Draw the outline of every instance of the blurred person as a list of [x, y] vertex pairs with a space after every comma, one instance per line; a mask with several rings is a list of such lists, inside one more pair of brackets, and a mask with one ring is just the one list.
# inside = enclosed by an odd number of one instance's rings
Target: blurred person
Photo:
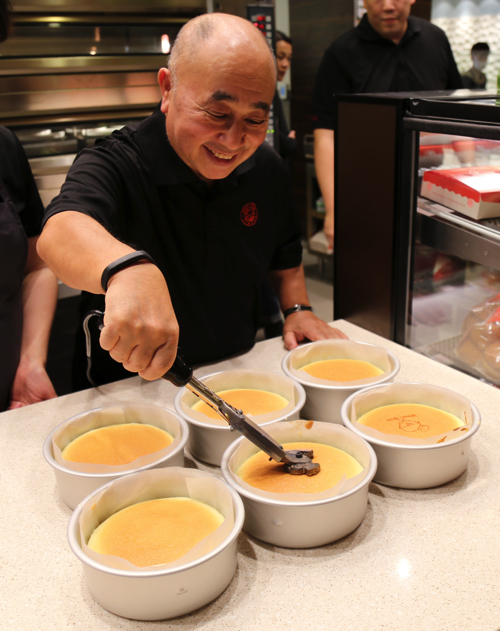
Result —
[[[84, 291], [83, 308], [105, 310], [103, 331], [93, 330], [92, 345], [93, 382], [100, 384], [128, 377], [132, 371], [151, 381], [160, 377], [172, 366], [179, 343], [188, 364], [216, 361], [253, 347], [261, 306], [261, 287], [268, 274], [286, 317], [283, 334], [285, 346], [290, 350], [305, 340], [346, 337], [312, 314], [304, 281], [300, 227], [293, 207], [288, 175], [281, 159], [265, 141], [271, 104], [276, 88], [276, 62], [265, 38], [248, 20], [215, 12], [191, 19], [181, 30], [173, 46], [168, 68], [159, 69], [160, 104], [149, 118], [126, 127], [78, 155], [59, 194], [48, 207], [38, 252], [64, 282]], [[83, 361], [84, 380], [86, 364], [84, 340], [80, 339], [78, 351]]]
[[486, 75], [483, 71], [486, 67], [490, 50], [489, 45], [484, 42], [478, 42], [473, 45], [471, 49], [471, 58], [473, 65], [467, 72], [462, 75], [463, 87], [471, 90], [482, 89], [486, 89], [487, 83], [487, 79]]
[[293, 51], [292, 46], [292, 39], [282, 31], [276, 30], [276, 50], [277, 72], [277, 81], [283, 81], [286, 74], [291, 65], [292, 55]]
[[[276, 90], [273, 102], [278, 152], [289, 169], [289, 160], [297, 148], [296, 134], [294, 130], [290, 131], [288, 125], [284, 111], [282, 100]], [[265, 338], [269, 339], [281, 336], [283, 331], [283, 322], [278, 299], [267, 279], [262, 288], [262, 313]], [[290, 67], [292, 56], [292, 39], [283, 32], [276, 30], [276, 52], [277, 80], [282, 82]]]
[[[45, 369], [49, 336], [57, 298], [57, 279], [36, 253], [36, 247], [44, 210], [27, 158], [17, 137], [8, 129], [0, 126], [0, 355], [0, 412], [56, 397], [55, 391]], [[5, 41], [9, 34], [11, 25], [11, 8], [8, 0], [0, 0], [0, 42]]]
[[[273, 101], [273, 105], [278, 134], [278, 151], [288, 167], [290, 157], [294, 154], [297, 149], [297, 145], [296, 134], [294, 130], [289, 130], [288, 124], [285, 116], [282, 101], [277, 90]], [[286, 74], [290, 67], [292, 58], [292, 39], [277, 29], [276, 34], [276, 49], [277, 81], [283, 81]]]
[[324, 228], [330, 247], [333, 247], [334, 223], [334, 100], [336, 94], [364, 93], [461, 89], [462, 83], [447, 37], [441, 29], [427, 21], [410, 15], [411, 6], [416, 0], [364, 0], [366, 12], [358, 25], [333, 42], [324, 54], [316, 79], [313, 101], [314, 152], [316, 173], [324, 201], [326, 214]]

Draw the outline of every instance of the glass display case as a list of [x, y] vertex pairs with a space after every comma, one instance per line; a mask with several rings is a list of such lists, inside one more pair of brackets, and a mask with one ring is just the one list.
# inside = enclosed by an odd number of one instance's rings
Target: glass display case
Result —
[[495, 385], [500, 385], [500, 106], [495, 93], [459, 91], [452, 93], [426, 93], [342, 96], [338, 98], [335, 158], [334, 314], [372, 331]]

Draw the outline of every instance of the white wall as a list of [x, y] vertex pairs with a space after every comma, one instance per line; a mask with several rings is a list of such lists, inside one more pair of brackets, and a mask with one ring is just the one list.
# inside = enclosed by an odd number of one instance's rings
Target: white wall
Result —
[[433, 0], [432, 7], [431, 21], [441, 28], [447, 33], [459, 70], [463, 73], [471, 67], [470, 49], [473, 44], [480, 41], [488, 42], [491, 50], [486, 70], [487, 80], [487, 89], [496, 89], [497, 74], [500, 68], [500, 0]]
[[[286, 34], [290, 35], [289, 5], [289, 0], [274, 0], [275, 12], [276, 28]], [[278, 82], [278, 88], [283, 84], [286, 88], [287, 94], [291, 88], [291, 71], [288, 70], [283, 82]]]

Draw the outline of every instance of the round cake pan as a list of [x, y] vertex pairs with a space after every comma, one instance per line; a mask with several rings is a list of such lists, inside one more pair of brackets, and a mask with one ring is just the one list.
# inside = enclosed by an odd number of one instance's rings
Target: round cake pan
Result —
[[[387, 486], [409, 489], [423, 489], [435, 487], [449, 482], [464, 472], [467, 466], [470, 454], [472, 438], [479, 428], [481, 420], [479, 410], [472, 402], [468, 401], [472, 411], [472, 424], [469, 430], [456, 438], [442, 443], [417, 445], [401, 444], [375, 438], [365, 433], [351, 422], [352, 405], [357, 397], [370, 390], [378, 387], [372, 386], [352, 395], [343, 404], [341, 414], [344, 425], [371, 444], [378, 458], [378, 467], [374, 481]], [[424, 394], [426, 384], [395, 383], [385, 386], [389, 390], [402, 386], [411, 389], [414, 395], [411, 402], [429, 405]], [[432, 386], [458, 398], [463, 399], [463, 397], [447, 389], [436, 386]]]
[[[338, 424], [328, 424], [331, 434], [331, 443], [333, 447], [340, 436], [344, 442], [347, 437], [357, 454], [362, 453], [364, 462], [360, 462], [367, 470], [365, 477], [353, 488], [330, 498], [307, 501], [287, 501], [265, 497], [242, 487], [232, 475], [229, 468], [229, 461], [241, 442], [248, 440], [243, 437], [229, 446], [223, 457], [221, 467], [224, 478], [241, 496], [245, 509], [245, 517], [244, 530], [258, 539], [277, 546], [289, 548], [310, 548], [328, 544], [348, 535], [360, 525], [366, 513], [369, 484], [374, 477], [377, 466], [377, 459], [374, 451], [366, 441]], [[313, 431], [306, 439], [302, 433], [298, 438], [298, 431], [277, 428], [276, 424], [272, 427], [267, 427], [266, 431], [282, 443], [302, 440], [315, 443]], [[315, 422], [313, 426], [325, 424]]]
[[[43, 455], [54, 471], [59, 492], [63, 500], [70, 509], [74, 509], [85, 497], [106, 483], [125, 475], [148, 469], [184, 465], [184, 451], [189, 435], [189, 428], [184, 420], [168, 410], [152, 404], [140, 402], [133, 402], [135, 407], [140, 407], [147, 414], [148, 409], [153, 408], [161, 410], [163, 414], [171, 419], [177, 427], [181, 437], [180, 441], [174, 449], [163, 457], [145, 466], [116, 473], [89, 473], [76, 471], [61, 464], [54, 459], [52, 440], [54, 433], [63, 423], [59, 424], [47, 437], [43, 446]], [[76, 420], [102, 409], [96, 408], [70, 418], [65, 423]], [[131, 402], [116, 402], [117, 407]]]
[[[84, 553], [81, 546], [79, 520], [82, 510], [87, 503], [95, 501], [97, 493], [110, 486], [112, 481], [93, 493], [79, 504], [71, 517], [68, 528], [68, 539], [70, 547], [82, 564], [87, 585], [93, 597], [103, 608], [122, 617], [139, 620], [159, 620], [173, 618], [190, 613], [212, 601], [224, 591], [234, 576], [237, 564], [237, 537], [241, 531], [244, 519], [244, 508], [240, 498], [230, 487], [234, 513], [234, 526], [224, 541], [209, 553], [184, 565], [161, 570], [145, 570], [131, 571], [112, 568], [95, 561]], [[168, 469], [164, 471], [168, 476]]]
[[[342, 424], [340, 413], [343, 402], [352, 394], [367, 387], [364, 385], [338, 385], [314, 384], [309, 381], [301, 379], [290, 371], [290, 362], [294, 353], [299, 349], [293, 349], [286, 354], [282, 361], [282, 368], [284, 373], [301, 384], [306, 392], [306, 401], [301, 412], [301, 417], [305, 419], [313, 419], [318, 421]], [[400, 369], [400, 363], [397, 357], [392, 353], [387, 351], [391, 368], [389, 372], [385, 373], [374, 383], [378, 384], [392, 382]], [[361, 348], [375, 346], [367, 343], [356, 342]]]
[[[189, 391], [184, 387], [177, 394], [174, 402], [174, 406], [177, 414], [185, 419], [189, 426], [189, 437], [187, 445], [188, 450], [195, 458], [212, 465], [220, 466], [223, 455], [229, 445], [242, 436], [239, 432], [232, 430], [230, 426], [216, 425], [193, 418], [188, 415], [182, 405], [182, 399]], [[303, 387], [294, 380], [290, 380], [293, 387], [297, 403], [287, 416], [277, 418], [267, 423], [259, 424], [263, 427], [280, 420], [296, 420], [300, 418], [300, 412], [306, 401], [306, 395]], [[265, 371], [247, 371], [254, 374], [261, 373], [263, 378], [269, 373]], [[202, 378], [202, 382], [221, 373], [213, 373]], [[290, 379], [283, 375], [279, 375], [284, 379]]]

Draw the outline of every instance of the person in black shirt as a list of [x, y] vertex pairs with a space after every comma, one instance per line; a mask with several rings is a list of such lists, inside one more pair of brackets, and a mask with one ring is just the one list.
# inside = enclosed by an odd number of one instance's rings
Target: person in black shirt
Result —
[[366, 12], [359, 25], [334, 41], [324, 54], [316, 80], [313, 99], [314, 150], [316, 171], [325, 204], [326, 213], [324, 229], [329, 243], [333, 247], [333, 174], [334, 134], [333, 111], [334, 95], [339, 94], [461, 89], [462, 83], [447, 37], [441, 29], [425, 20], [410, 16], [410, 9], [415, 0], [364, 0]]
[[[0, 412], [56, 397], [56, 393], [45, 368], [50, 331], [57, 298], [57, 279], [37, 255], [36, 245], [43, 215], [43, 206], [25, 153], [15, 134], [6, 128], [0, 126]], [[0, 0], [0, 42], [4, 41], [9, 33], [11, 14], [10, 3], [6, 0]]]
[[[289, 157], [293, 155], [297, 149], [297, 142], [294, 129], [290, 131], [286, 119], [281, 99], [276, 91], [273, 101], [275, 116], [278, 132], [278, 147], [279, 153], [286, 163]], [[290, 66], [292, 57], [292, 39], [277, 29], [276, 34], [276, 48], [277, 80], [282, 82]]]
[[[346, 337], [310, 313], [301, 260], [300, 229], [292, 207], [289, 181], [285, 166], [272, 148], [263, 143], [276, 82], [276, 66], [266, 40], [249, 21], [218, 13], [204, 15], [190, 21], [177, 36], [168, 69], [158, 71], [162, 98], [159, 108], [147, 120], [114, 133], [109, 139], [78, 156], [61, 191], [48, 208], [38, 251], [64, 282], [94, 295], [89, 302], [102, 299], [101, 274], [110, 264], [135, 250], [146, 250], [157, 265], [143, 259], [111, 275], [105, 294], [105, 318], [99, 344], [123, 368], [150, 380], [163, 376], [174, 360], [179, 342], [190, 364], [217, 360], [252, 347], [260, 313], [261, 289], [265, 275], [269, 273], [284, 312], [289, 312], [284, 329], [285, 346], [290, 349], [306, 338]], [[98, 367], [97, 384], [126, 376]]]

